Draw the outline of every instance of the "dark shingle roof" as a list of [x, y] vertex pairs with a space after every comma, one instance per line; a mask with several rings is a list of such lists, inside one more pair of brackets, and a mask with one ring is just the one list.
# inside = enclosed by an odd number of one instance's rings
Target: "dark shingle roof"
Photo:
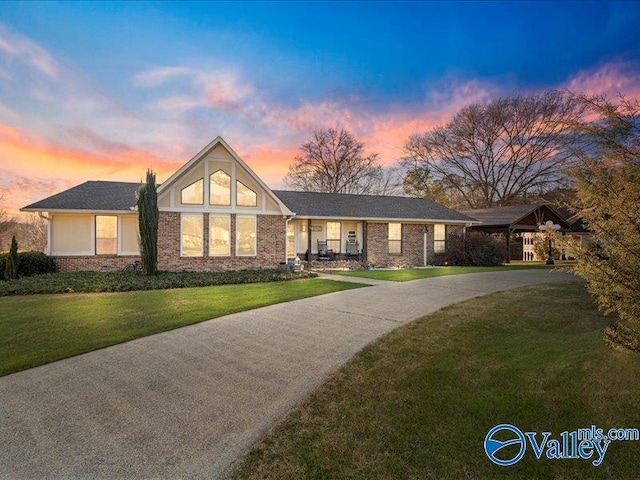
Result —
[[400, 219], [445, 220], [467, 222], [472, 222], [474, 219], [429, 200], [406, 197], [323, 193], [291, 191], [274, 191], [275, 195], [293, 212], [297, 215], [305, 217], [321, 217], [379, 219]]
[[131, 207], [136, 205], [135, 194], [141, 183], [99, 181], [89, 181], [24, 207], [25, 210], [38, 210], [42, 211], [57, 210], [80, 210], [103, 211], [131, 211]]
[[543, 206], [543, 204], [531, 204], [527, 205], [519, 205], [471, 210], [461, 210], [462, 213], [477, 219], [481, 221], [483, 226], [493, 225], [497, 226], [514, 224], [534, 211]]
[[[365, 195], [337, 194], [289, 191], [274, 191], [275, 195], [295, 214], [306, 217], [384, 219], [403, 219], [472, 222], [474, 219], [429, 200], [404, 197]], [[94, 181], [89, 181], [25, 207], [23, 209], [44, 211], [57, 210], [128, 211], [136, 204], [135, 194], [141, 183]]]

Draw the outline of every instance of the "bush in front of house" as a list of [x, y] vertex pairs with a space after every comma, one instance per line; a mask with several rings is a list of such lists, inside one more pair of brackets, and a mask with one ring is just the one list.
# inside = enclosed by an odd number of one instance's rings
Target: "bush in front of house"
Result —
[[446, 252], [433, 254], [431, 264], [436, 265], [479, 266], [499, 266], [507, 259], [506, 248], [501, 237], [490, 235], [480, 232], [469, 232], [465, 235], [451, 235], [447, 237]]
[[83, 292], [87, 293], [100, 292], [117, 292], [179, 288], [202, 287], [207, 286], [233, 284], [261, 283], [292, 280], [318, 276], [308, 271], [297, 272], [277, 269], [265, 269], [263, 270], [245, 270], [225, 272], [160, 272], [154, 276], [144, 275], [142, 271], [80, 272], [52, 273], [21, 278], [11, 282], [0, 282], [0, 296]]
[[[57, 270], [56, 265], [53, 258], [41, 252], [30, 251], [28, 252], [18, 252], [17, 275], [19, 278], [24, 277], [30, 277], [36, 275], [41, 275], [51, 273], [55, 273]], [[0, 255], [0, 279], [7, 279], [4, 274], [9, 254], [5, 253]]]

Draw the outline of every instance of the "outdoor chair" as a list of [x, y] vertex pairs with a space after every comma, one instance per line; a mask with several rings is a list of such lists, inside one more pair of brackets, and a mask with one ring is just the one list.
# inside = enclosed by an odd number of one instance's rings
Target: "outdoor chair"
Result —
[[358, 260], [359, 254], [358, 245], [357, 241], [353, 240], [347, 240], [346, 245], [345, 251], [345, 255], [348, 257], [355, 257], [356, 260]]
[[328, 250], [327, 245], [327, 241], [318, 240], [318, 260], [333, 260], [334, 255], [332, 250]]

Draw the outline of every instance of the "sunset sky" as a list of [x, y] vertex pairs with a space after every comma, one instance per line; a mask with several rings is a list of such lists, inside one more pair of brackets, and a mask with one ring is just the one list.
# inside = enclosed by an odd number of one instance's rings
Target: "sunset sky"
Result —
[[530, 93], [559, 88], [640, 98], [640, 2], [422, 2], [319, 2], [199, 3], [0, 2], [0, 190], [4, 196], [4, 208], [13, 214], [22, 206], [87, 180], [139, 181], [150, 166], [162, 181], [218, 135], [222, 135], [269, 186], [278, 188], [296, 151], [316, 127], [347, 127], [388, 165], [402, 156], [402, 146], [409, 135], [447, 121], [457, 110], [471, 102], [485, 101], [514, 93]]

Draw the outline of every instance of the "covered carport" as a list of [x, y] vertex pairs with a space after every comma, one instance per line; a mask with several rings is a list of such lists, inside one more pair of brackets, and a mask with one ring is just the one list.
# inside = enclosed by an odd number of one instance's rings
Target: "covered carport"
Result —
[[460, 211], [464, 214], [480, 221], [480, 224], [467, 227], [467, 231], [480, 231], [491, 234], [502, 234], [505, 239], [508, 256], [508, 260], [522, 260], [522, 244], [513, 245], [512, 238], [514, 233], [539, 232], [539, 226], [550, 220], [554, 223], [560, 225], [560, 231], [569, 231], [571, 227], [567, 220], [554, 208], [547, 204], [530, 204]]

